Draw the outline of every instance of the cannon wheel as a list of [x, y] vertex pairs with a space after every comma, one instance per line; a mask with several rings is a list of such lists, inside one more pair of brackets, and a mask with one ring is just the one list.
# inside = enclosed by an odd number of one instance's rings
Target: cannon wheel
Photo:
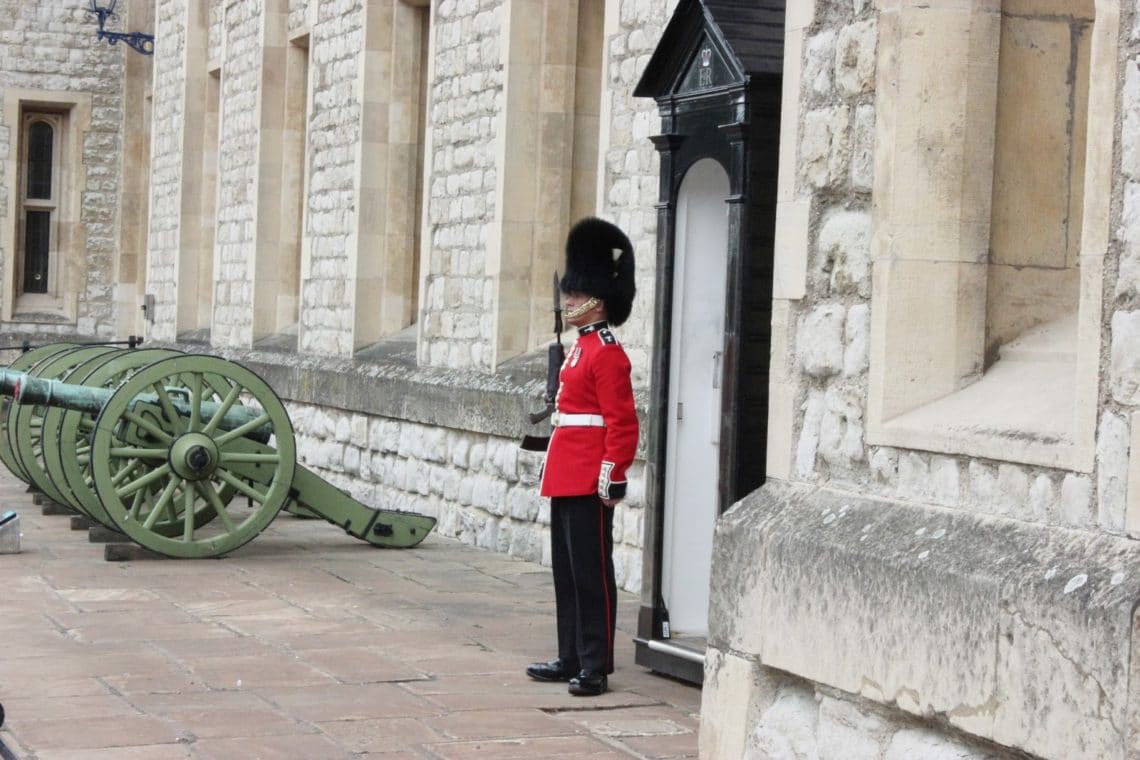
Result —
[[[94, 489], [89, 470], [90, 433], [94, 428], [95, 416], [83, 412], [54, 407], [44, 415], [44, 436], [55, 436], [56, 445], [44, 446], [44, 467], [53, 482], [64, 484], [59, 490], [72, 497], [72, 506], [107, 528], [119, 530], [106, 513]], [[66, 377], [66, 382], [90, 387], [113, 388], [135, 369], [166, 357], [179, 355], [177, 351], [166, 349], [134, 349], [97, 357], [79, 366]], [[172, 526], [173, 530], [180, 531], [182, 526]]]
[[[48, 447], [54, 445], [55, 437], [53, 432], [49, 432], [45, 441], [45, 416], [51, 407], [22, 403], [13, 406], [8, 416], [8, 439], [14, 455], [31, 484], [52, 500], [61, 505], [69, 505], [73, 502], [64, 491], [63, 484], [54, 482], [48, 474], [42, 461], [45, 443]], [[120, 353], [119, 349], [103, 346], [77, 346], [52, 356], [36, 364], [29, 374], [42, 380], [58, 380], [65, 377], [77, 367], [97, 357]]]
[[[292, 425], [282, 402], [264, 380], [243, 366], [217, 357], [184, 355], [163, 359], [138, 370], [119, 386], [97, 417], [92, 438], [91, 472], [100, 501], [117, 528], [144, 547], [167, 556], [185, 558], [215, 557], [231, 552], [256, 537], [274, 518], [289, 498], [296, 465], [296, 448]], [[228, 410], [246, 405], [262, 412], [254, 419], [231, 431], [220, 425]], [[251, 453], [244, 434], [267, 428], [276, 450]], [[216, 517], [203, 527], [194, 519], [195, 505], [201, 498], [211, 505]], [[175, 407], [171, 385], [188, 389], [179, 401], [189, 407], [189, 415], [180, 414]], [[176, 536], [164, 536], [153, 527], [163, 523], [180, 523], [183, 530]], [[257, 483], [241, 474], [250, 467], [267, 468]], [[227, 486], [246, 498], [224, 499]], [[143, 394], [156, 394], [155, 404], [135, 399]]]
[[[15, 475], [26, 483], [31, 483], [19, 462], [10, 444], [7, 432], [9, 416], [18, 405], [14, 404], [10, 398], [4, 397], [0, 401], [0, 461]], [[40, 362], [59, 352], [73, 348], [75, 344], [63, 343], [56, 343], [37, 347], [26, 352], [18, 357], [6, 368], [13, 371], [27, 372]]]

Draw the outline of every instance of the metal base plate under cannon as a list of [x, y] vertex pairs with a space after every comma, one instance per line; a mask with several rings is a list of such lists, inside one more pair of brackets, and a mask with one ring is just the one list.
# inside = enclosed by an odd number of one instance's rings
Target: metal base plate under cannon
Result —
[[163, 351], [112, 351], [67, 346], [56, 350], [36, 349], [42, 354], [0, 374], [0, 395], [13, 397], [1, 418], [0, 457], [17, 476], [98, 523], [123, 533], [145, 548], [170, 557], [199, 558], [226, 555], [256, 537], [286, 505], [296, 505], [371, 544], [386, 547], [410, 547], [419, 544], [435, 526], [435, 518], [408, 512], [374, 509], [359, 502], [297, 463], [295, 435], [284, 405], [268, 385], [248, 368], [220, 358]]

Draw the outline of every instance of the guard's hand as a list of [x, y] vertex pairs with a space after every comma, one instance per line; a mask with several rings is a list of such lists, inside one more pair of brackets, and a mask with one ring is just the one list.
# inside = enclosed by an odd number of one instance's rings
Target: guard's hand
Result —
[[622, 499], [608, 499], [602, 498], [601, 500], [604, 506], [612, 508], [618, 504]]

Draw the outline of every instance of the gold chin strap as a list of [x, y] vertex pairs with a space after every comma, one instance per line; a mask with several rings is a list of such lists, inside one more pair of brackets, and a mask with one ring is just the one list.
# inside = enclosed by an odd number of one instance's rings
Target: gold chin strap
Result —
[[590, 298], [575, 308], [567, 312], [564, 316], [568, 319], [574, 319], [587, 313], [594, 308], [599, 305], [600, 301], [597, 297], [591, 297]]

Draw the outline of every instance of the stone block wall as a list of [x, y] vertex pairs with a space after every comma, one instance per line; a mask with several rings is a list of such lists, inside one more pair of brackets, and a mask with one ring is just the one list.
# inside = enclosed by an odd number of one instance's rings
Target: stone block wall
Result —
[[658, 199], [659, 161], [657, 152], [648, 138], [661, 132], [656, 103], [651, 99], [634, 98], [632, 93], [644, 70], [676, 2], [639, 2], [624, 0], [607, 4], [607, 14], [616, 15], [616, 23], [607, 23], [606, 35], [602, 116], [602, 195], [599, 213], [626, 231], [635, 249], [638, 292], [630, 319], [620, 330], [623, 345], [631, 359], [635, 387], [648, 387], [653, 333], [657, 216], [655, 205]]
[[225, 9], [226, 43], [223, 52], [218, 151], [219, 159], [218, 194], [215, 247], [213, 341], [215, 345], [247, 346], [252, 343], [254, 237], [260, 164], [262, 45], [263, 10], [260, 3], [231, 3]]
[[[96, 335], [109, 338], [117, 333], [114, 299], [116, 258], [119, 250], [118, 218], [122, 191], [121, 155], [125, 120], [139, 117], [126, 112], [124, 94], [125, 56], [136, 54], [122, 45], [112, 47], [95, 39], [96, 22], [80, 5], [41, 0], [34, 2], [0, 2], [0, 12], [6, 20], [0, 36], [0, 93], [32, 99], [37, 91], [57, 94], [44, 100], [53, 101], [72, 93], [90, 99], [90, 120], [79, 137], [81, 164], [67, 167], [79, 207], [72, 216], [80, 230], [77, 244], [61, 267], [62, 300], [75, 304], [74, 316], [30, 314], [0, 328], [4, 333], [24, 331], [47, 335]], [[19, 177], [11, 173], [18, 159], [20, 125], [7, 118], [0, 126], [0, 224], [6, 229], [3, 241], [15, 240], [10, 233], [17, 221], [7, 211], [18, 195]], [[0, 281], [10, 283], [16, 254], [6, 242], [0, 252]], [[7, 313], [12, 305], [12, 292], [1, 292], [0, 309]]]
[[310, 24], [312, 20], [310, 16], [312, 9], [312, 0], [289, 0], [288, 11], [288, 29], [290, 33], [303, 28]]
[[[828, 10], [816, 9], [820, 18], [804, 39], [798, 159], [793, 171], [802, 196], [811, 200], [815, 236], [805, 258], [807, 298], [789, 302], [789, 341], [793, 346], [790, 373], [799, 377], [798, 419], [791, 474], [797, 479], [839, 479], [873, 487], [867, 466], [876, 453], [867, 450], [864, 441], [863, 414], [870, 346], [871, 244], [871, 190], [874, 135], [874, 81], [877, 34], [875, 15], [868, 7], [859, 15], [835, 2]], [[880, 476], [883, 488], [892, 488], [897, 476], [893, 471]]]
[[1069, 527], [1123, 530], [1125, 471], [1128, 459], [1115, 444], [1121, 437], [1119, 413], [1102, 419], [1099, 439], [1097, 472], [1090, 473], [866, 443], [866, 406], [870, 352], [872, 271], [872, 187], [874, 163], [877, 15], [872, 4], [861, 4], [861, 12], [845, 3], [818, 2], [815, 22], [805, 37], [796, 179], [802, 197], [811, 200], [810, 233], [805, 254], [806, 296], [787, 302], [787, 353], [775, 352], [775, 362], [786, 356], [786, 371], [796, 378], [795, 431], [790, 445], [790, 478], [906, 500]]
[[502, 61], [503, 0], [441, 0], [432, 16], [432, 75], [427, 118], [432, 165], [425, 168], [427, 232], [429, 252], [424, 262], [418, 352], [420, 362], [428, 365], [489, 369], [493, 360], [491, 348], [495, 294], [494, 273], [488, 271], [486, 249], [491, 243], [498, 176], [495, 145], [504, 99]]
[[[1081, 758], [1133, 757], [1139, 745], [1132, 713], [1135, 588], [1129, 588], [1140, 549], [1140, 438], [1137, 434], [1137, 286], [1135, 202], [1140, 46], [1135, 3], [1097, 3], [1089, 60], [1089, 139], [1080, 243], [1081, 321], [1068, 351], [1076, 382], [1054, 414], [1076, 419], [1076, 453], [1049, 467], [1021, 451], [1045, 439], [1034, 429], [1003, 434], [1004, 409], [973, 424], [972, 433], [1003, 442], [988, 449], [938, 443], [939, 427], [931, 426], [924, 442], [888, 444], [871, 427], [915, 407], [904, 403], [884, 415], [892, 387], [923, 386], [921, 368], [908, 375], [907, 359], [930, 348], [887, 332], [906, 322], [941, 326], [953, 350], [970, 341], [973, 314], [953, 299], [945, 312], [930, 305], [986, 267], [985, 229], [971, 229], [974, 211], [989, 219], [989, 181], [969, 185], [987, 139], [976, 124], [997, 105], [977, 78], [962, 86], [961, 123], [921, 122], [921, 111], [942, 96], [885, 75], [906, 45], [987, 45], [999, 39], [1000, 12], [1053, 15], [1056, 3], [968, 3], [893, 10], [881, 4], [816, 0], [803, 27], [802, 50], [790, 45], [798, 112], [790, 114], [795, 142], [781, 151], [790, 175], [785, 198], [807, 208], [801, 220], [782, 220], [803, 278], [802, 292], [785, 287], [775, 301], [773, 376], [793, 389], [773, 418], [790, 415], [790, 425], [773, 425], [774, 479], [722, 517], [718, 529], [702, 727], [702, 757], [1018, 757]], [[947, 154], [896, 141], [902, 120], [935, 142], [963, 128], [960, 199], [961, 225], [930, 231], [947, 239], [924, 247], [905, 187]], [[919, 267], [948, 265], [943, 275], [887, 290], [881, 287], [901, 249], [896, 232]], [[932, 80], [962, 82], [936, 58], [920, 61]], [[967, 386], [990, 368], [980, 362], [943, 393]], [[929, 599], [956, 585], [955, 600], [931, 609]], [[885, 355], [893, 363], [876, 399], [876, 361], [881, 378]], [[981, 55], [968, 68], [975, 79], [992, 60]], [[937, 177], [917, 192], [938, 202]], [[941, 38], [959, 23], [968, 31], [953, 43]], [[1083, 387], [1082, 371], [1099, 384], [1099, 394]], [[978, 645], [968, 656], [952, 650], [968, 640]], [[830, 598], [846, 577], [858, 586]], [[968, 629], [946, 635], [964, 619]], [[1118, 96], [1121, 120], [1111, 117]], [[1038, 392], [1026, 384], [1023, 401]]]
[[[175, 336], [183, 186], [182, 126], [186, 107], [185, 84], [186, 73], [181, 56], [160, 54], [155, 57], [155, 71], [151, 144], [150, 210], [146, 264], [148, 292], [154, 295], [155, 303], [150, 334], [153, 339], [173, 340]], [[161, 3], [157, 8], [155, 32], [157, 39], [163, 39], [163, 49], [184, 50], [186, 46], [188, 14], [185, 2]]]
[[1099, 425], [1098, 457], [1100, 465], [1097, 484], [1102, 494], [1097, 516], [1118, 531], [1122, 526], [1129, 536], [1140, 537], [1140, 426], [1140, 266], [1140, 4], [1122, 3], [1121, 80], [1120, 170], [1116, 191], [1121, 203], [1119, 225], [1113, 225], [1112, 249], [1118, 254], [1118, 267], [1107, 267], [1106, 293], [1111, 293], [1113, 306], [1108, 341], [1108, 398]]
[[210, 62], [216, 62], [220, 63], [225, 41], [224, 4], [225, 0], [209, 0], [208, 19], [208, 30], [207, 57]]
[[[870, 760], [1016, 760], [1025, 756], [961, 734], [950, 734], [836, 690], [827, 689], [778, 671], [758, 670], [743, 658], [714, 652], [709, 669], [712, 679], [743, 676], [759, 686], [755, 693], [726, 695], [725, 702], [701, 708], [719, 712], [726, 718], [715, 727], [702, 721], [700, 744], [702, 758], [734, 757], [726, 746], [742, 746], [745, 760], [768, 758]], [[705, 682], [710, 691], [718, 691], [716, 680]]]
[[307, 276], [303, 276], [300, 313], [301, 338], [300, 351], [351, 356], [353, 308], [348, 280], [352, 269], [350, 257], [357, 254], [353, 237], [357, 213], [358, 169], [357, 150], [362, 138], [360, 80], [364, 14], [362, 3], [340, 0], [318, 4], [310, 39], [310, 73], [309, 164], [306, 235], [310, 256]]

